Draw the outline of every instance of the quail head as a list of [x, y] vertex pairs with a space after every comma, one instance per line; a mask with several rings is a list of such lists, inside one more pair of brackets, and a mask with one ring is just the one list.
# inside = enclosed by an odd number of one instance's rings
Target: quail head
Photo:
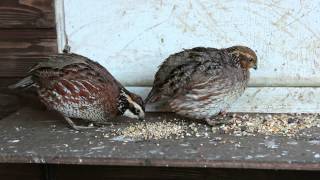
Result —
[[54, 110], [62, 114], [70, 125], [75, 129], [79, 130], [88, 127], [76, 125], [71, 118], [84, 119], [91, 122], [104, 123], [109, 119], [114, 117], [123, 115], [132, 118], [136, 118], [140, 119], [144, 118], [144, 104], [142, 98], [137, 95], [132, 93], [127, 90], [101, 65], [85, 57], [75, 54], [59, 54], [49, 57], [48, 61], [39, 63], [30, 70], [29, 75], [9, 88], [27, 88], [34, 87], [41, 101], [45, 104], [47, 108]]
[[248, 69], [252, 68], [257, 69], [257, 57], [254, 51], [247, 47], [241, 46], [234, 46], [229, 48], [221, 49], [198, 47], [192, 49], [188, 49], [170, 56], [161, 64], [158, 71], [155, 76], [153, 87], [144, 103], [153, 103], [159, 101], [165, 102], [168, 106], [170, 110], [185, 117], [199, 119], [204, 119], [211, 125], [215, 124], [214, 116], [221, 112], [225, 112], [230, 105], [242, 95], [248, 83], [250, 74]]

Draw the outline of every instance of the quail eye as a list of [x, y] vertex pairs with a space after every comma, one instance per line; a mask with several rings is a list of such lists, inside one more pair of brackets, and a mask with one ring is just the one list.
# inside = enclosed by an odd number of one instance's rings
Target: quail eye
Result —
[[140, 110], [138, 109], [136, 109], [136, 113], [139, 114], [140, 112]]

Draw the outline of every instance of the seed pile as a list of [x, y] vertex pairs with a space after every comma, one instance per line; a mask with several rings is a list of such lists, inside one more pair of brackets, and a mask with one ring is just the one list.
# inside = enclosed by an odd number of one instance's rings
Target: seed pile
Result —
[[136, 123], [123, 129], [119, 129], [117, 132], [118, 135], [121, 135], [129, 138], [138, 139], [142, 139], [146, 140], [153, 139], [162, 139], [162, 138], [166, 139], [174, 137], [179, 138], [183, 137], [188, 126], [183, 123], [175, 123], [163, 121], [161, 122], [142, 122]]
[[213, 127], [204, 124], [187, 121], [180, 119], [174, 119], [174, 121], [170, 121], [164, 120], [160, 122], [140, 122], [132, 124], [126, 127], [117, 129], [113, 135], [120, 135], [128, 138], [149, 140], [154, 139], [156, 140], [161, 139], [179, 139], [187, 136], [200, 137], [213, 137], [217, 134], [228, 134], [238, 136], [254, 136], [259, 134], [262, 135], [273, 135], [288, 136], [290, 137], [298, 135], [301, 130], [313, 127], [320, 127], [320, 118], [318, 114], [305, 114], [301, 115], [297, 114], [275, 114], [271, 115], [259, 114], [252, 115], [244, 114], [239, 115], [233, 114], [232, 116], [222, 117], [216, 117], [217, 122], [224, 122]]
[[228, 123], [218, 126], [212, 127], [212, 131], [240, 136], [252, 135], [253, 136], [258, 134], [267, 135], [295, 136], [302, 130], [307, 128], [316, 127], [320, 127], [320, 119], [318, 114], [292, 114], [256, 115], [255, 116], [243, 115], [241, 116], [234, 114]]
[[187, 136], [192, 137], [190, 136], [197, 137], [209, 137], [210, 127], [204, 124], [194, 123], [188, 123], [183, 120], [174, 119], [174, 121], [168, 121], [164, 120], [160, 122], [141, 122], [135, 123], [127, 127], [118, 129], [112, 134], [123, 136], [127, 138], [136, 139], [150, 140], [167, 139], [179, 139], [183, 138]]

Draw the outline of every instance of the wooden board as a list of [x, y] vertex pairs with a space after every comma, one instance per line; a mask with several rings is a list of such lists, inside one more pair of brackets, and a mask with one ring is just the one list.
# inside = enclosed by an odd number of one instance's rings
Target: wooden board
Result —
[[86, 165], [44, 164], [0, 164], [0, 176], [1, 180], [18, 180], [22, 179], [33, 180], [71, 180], [69, 179], [86, 180], [90, 179], [99, 180], [104, 180], [108, 179], [117, 180], [146, 180], [144, 179], [153, 180], [205, 180], [209, 179], [230, 180], [257, 180], [255, 179], [264, 180], [279, 180], [290, 179], [294, 180], [303, 179], [319, 179], [320, 175], [320, 171], [302, 171], [280, 170], [267, 170], [245, 169], [212, 168], [191, 168], [143, 167], [117, 166], [94, 166]]
[[3, 180], [17, 180], [21, 179], [36, 180], [41, 180], [45, 179], [45, 175], [43, 169], [43, 165], [35, 164], [32, 165], [28, 164], [0, 164], [0, 179]]
[[32, 66], [36, 63], [45, 60], [48, 55], [57, 53], [56, 31], [53, 29], [0, 29], [0, 80], [0, 87], [3, 87], [13, 82], [10, 78], [23, 77], [30, 68]]
[[4, 78], [9, 77], [21, 77], [25, 76], [32, 66], [34, 66], [36, 63], [47, 60], [49, 58], [45, 55], [16, 55], [18, 56], [11, 55], [13, 56], [4, 57], [0, 57], [0, 63], [2, 64], [0, 67], [0, 77]]
[[36, 63], [44, 60], [46, 56], [57, 52], [56, 32], [55, 25], [54, 4], [54, 0], [1, 0], [0, 5], [0, 87], [5, 87], [20, 78], [26, 75], [27, 70]]
[[210, 179], [227, 180], [279, 180], [290, 179], [294, 180], [303, 179], [318, 179], [320, 175], [320, 172], [316, 171], [296, 171], [274, 170], [262, 170], [244, 169], [206, 168], [181, 168], [149, 167], [137, 167], [107, 166], [69, 165], [51, 165], [53, 177], [59, 180], [68, 180], [72, 179], [83, 180], [91, 179], [98, 180], [106, 179], [127, 180], [146, 180], [144, 179], [153, 180], [206, 180]]
[[[61, 117], [54, 113], [50, 113], [28, 108], [24, 108], [0, 121], [0, 163], [27, 163], [50, 164], [106, 165], [121, 166], [176, 167], [221, 168], [277, 169], [306, 170], [320, 170], [319, 143], [320, 128], [314, 128], [308, 129], [297, 138], [293, 138], [277, 136], [235, 136], [226, 134], [212, 133], [209, 128], [207, 132], [204, 127], [198, 129], [199, 134], [208, 133], [207, 137], [186, 136], [181, 139], [168, 139], [152, 140], [126, 139], [117, 135], [112, 135], [112, 131], [129, 126], [131, 121], [127, 119], [122, 119], [112, 126], [105, 126], [104, 128], [87, 130], [78, 132], [67, 127], [67, 123]], [[166, 121], [181, 121], [182, 119], [171, 114], [165, 113], [148, 113], [145, 120], [149, 122]], [[192, 120], [185, 122], [192, 124]]]
[[1, 119], [6, 116], [11, 114], [16, 111], [21, 107], [20, 105], [20, 101], [18, 97], [14, 95], [2, 94], [0, 88], [0, 119]]
[[22, 78], [20, 77], [0, 77], [0, 88], [6, 88], [10, 85], [16, 82]]
[[[240, 112], [275, 113], [320, 113], [320, 88], [304, 87], [305, 88], [299, 87], [249, 87], [245, 92], [232, 106], [228, 111], [231, 112]], [[129, 87], [129, 91], [130, 90], [142, 96], [142, 97], [146, 97], [149, 92], [151, 88], [149, 87]], [[147, 111], [168, 111], [167, 108], [157, 104], [153, 105], [147, 106]]]
[[54, 28], [55, 24], [53, 4], [53, 0], [1, 0], [0, 5], [0, 28]]
[[[252, 71], [251, 86], [320, 86], [320, 34], [320, 18], [320, 4], [318, 0], [301, 1], [297, 0], [285, 0], [281, 1], [267, 0], [227, 1], [195, 0], [185, 1], [173, 0], [151, 1], [138, 0], [134, 1], [127, 0], [107, 1], [94, 0], [90, 1], [84, 0], [56, 0], [65, 4], [56, 10], [61, 14], [64, 10], [65, 16], [58, 18], [59, 37], [63, 37], [65, 29], [72, 51], [93, 58], [109, 69], [118, 79], [126, 85], [135, 86], [151, 86], [158, 65], [171, 54], [180, 51], [184, 48], [189, 48], [200, 46], [222, 48], [240, 44], [248, 46], [257, 51], [258, 59], [258, 71]], [[65, 46], [61, 43], [60, 49]], [[59, 42], [65, 40], [60, 38]]]
[[52, 54], [55, 52], [57, 52], [56, 33], [54, 29], [25, 29], [21, 30], [13, 29], [0, 29], [0, 55], [2, 58], [7, 56], [24, 55], [45, 55]]

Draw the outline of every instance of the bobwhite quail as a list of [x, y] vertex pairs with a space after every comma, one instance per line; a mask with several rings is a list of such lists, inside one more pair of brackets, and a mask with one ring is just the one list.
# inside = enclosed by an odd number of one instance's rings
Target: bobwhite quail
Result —
[[237, 99], [242, 95], [249, 81], [249, 68], [257, 69], [257, 57], [254, 51], [247, 47], [241, 46], [234, 46], [226, 49], [221, 49], [198, 47], [192, 49], [188, 49], [170, 56], [163, 62], [155, 76], [154, 84], [152, 89], [144, 103], [153, 103], [159, 101], [166, 102], [170, 110], [178, 114], [189, 118], [204, 119], [211, 125], [215, 124], [213, 117], [219, 113], [225, 112], [228, 107]]
[[39, 63], [30, 70], [29, 75], [17, 83], [8, 88], [26, 88], [35, 87], [38, 95], [47, 108], [54, 110], [62, 114], [70, 125], [75, 129], [79, 130], [88, 127], [76, 125], [71, 118], [84, 119], [93, 122], [101, 123], [105, 122], [109, 119], [114, 117], [123, 115], [132, 118], [144, 119], [144, 104], [142, 98], [137, 95], [132, 93], [127, 90], [101, 65], [85, 57], [75, 54], [60, 54], [49, 57], [48, 61]]

